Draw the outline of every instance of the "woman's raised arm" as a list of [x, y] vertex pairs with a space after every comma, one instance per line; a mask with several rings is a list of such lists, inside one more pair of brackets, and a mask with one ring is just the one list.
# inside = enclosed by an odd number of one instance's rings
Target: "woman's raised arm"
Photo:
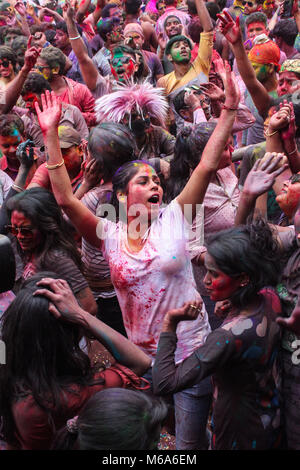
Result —
[[57, 202], [67, 215], [80, 234], [91, 244], [99, 247], [100, 241], [98, 235], [101, 236], [99, 229], [101, 232], [101, 219], [98, 218], [83, 205], [73, 194], [71, 183], [66, 169], [60, 148], [58, 133], [58, 127], [61, 115], [61, 103], [54, 93], [47, 90], [45, 95], [41, 95], [42, 105], [42, 111], [37, 103], [35, 103], [36, 112], [41, 129], [43, 133], [44, 142], [47, 149], [47, 166], [52, 187], [53, 192]]
[[196, 212], [196, 205], [202, 203], [208, 186], [212, 177], [217, 170], [225, 147], [231, 134], [232, 128], [235, 118], [239, 102], [239, 94], [237, 86], [234, 81], [229, 64], [226, 63], [225, 98], [225, 103], [221, 112], [217, 125], [206, 146], [203, 152], [200, 162], [193, 172], [189, 180], [184, 188], [177, 198], [178, 203], [181, 205], [183, 212], [185, 205], [192, 205], [192, 215], [195, 216]]

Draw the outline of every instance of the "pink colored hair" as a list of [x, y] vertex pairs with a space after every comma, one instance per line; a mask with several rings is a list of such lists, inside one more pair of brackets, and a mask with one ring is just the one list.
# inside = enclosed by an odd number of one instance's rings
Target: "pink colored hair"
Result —
[[112, 93], [107, 94], [96, 100], [96, 104], [95, 108], [98, 124], [104, 121], [117, 122], [121, 122], [124, 117], [131, 114], [134, 110], [143, 117], [143, 113], [148, 113], [150, 117], [156, 119], [163, 127], [167, 116], [168, 108], [168, 104], [166, 99], [163, 95], [163, 88], [154, 88], [149, 82], [145, 81], [146, 82], [131, 84], [117, 84]]

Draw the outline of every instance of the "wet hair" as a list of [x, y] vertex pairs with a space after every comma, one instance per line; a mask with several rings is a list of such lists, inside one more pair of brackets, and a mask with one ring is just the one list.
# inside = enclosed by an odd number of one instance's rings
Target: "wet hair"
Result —
[[293, 46], [298, 33], [298, 31], [295, 20], [293, 19], [281, 19], [275, 26], [272, 32], [272, 37], [278, 37], [282, 38], [287, 45], [292, 46]]
[[10, 217], [13, 211], [18, 211], [23, 213], [31, 222], [34, 228], [38, 229], [41, 237], [41, 241], [35, 251], [35, 264], [39, 270], [44, 270], [51, 262], [54, 267], [58, 255], [57, 250], [67, 253], [77, 266], [81, 268], [81, 258], [74, 241], [72, 230], [69, 225], [65, 220], [52, 192], [40, 187], [35, 187], [18, 194], [9, 199], [6, 206]]
[[142, 0], [125, 0], [124, 6], [126, 14], [131, 14], [133, 15], [138, 13], [140, 8], [142, 4]]
[[17, 65], [16, 57], [15, 53], [12, 48], [4, 45], [2, 46], [0, 46], [0, 60], [6, 59], [10, 61], [13, 67], [14, 71], [16, 71], [16, 63]]
[[49, 311], [49, 300], [43, 296], [33, 296], [34, 292], [41, 287], [37, 286], [37, 282], [46, 277], [58, 278], [56, 274], [51, 272], [42, 272], [26, 280], [21, 289], [14, 300], [5, 312], [1, 320], [1, 339], [6, 347], [6, 364], [0, 366], [0, 414], [2, 418], [2, 433], [6, 442], [11, 444], [15, 443], [16, 428], [12, 412], [12, 405], [16, 401], [30, 395], [41, 408], [49, 413], [49, 421], [52, 421], [51, 412], [54, 407], [58, 413], [63, 403], [63, 391], [69, 388], [70, 384], [87, 385], [92, 381], [92, 372], [89, 358], [80, 348], [79, 343], [81, 336], [80, 328], [74, 324], [57, 320]]
[[14, 131], [17, 129], [21, 135], [24, 135], [24, 124], [22, 120], [19, 116], [16, 115], [11, 113], [12, 114], [8, 114], [0, 115], [0, 135], [3, 136], [9, 136], [13, 135]]
[[126, 125], [115, 123], [106, 122], [93, 127], [89, 135], [88, 144], [88, 148], [91, 155], [101, 166], [101, 175], [104, 181], [110, 181], [117, 169], [127, 162], [135, 159], [136, 143], [134, 137]]
[[203, 26], [202, 28], [201, 22], [199, 17], [194, 17], [190, 22], [188, 26], [188, 33], [192, 40], [194, 42], [198, 44], [200, 40], [200, 35], [203, 31]]
[[111, 33], [114, 27], [120, 23], [120, 19], [117, 17], [112, 17], [108, 18], [105, 18], [97, 22], [97, 31], [101, 38], [105, 41], [107, 40], [107, 34]]
[[119, 388], [113, 388], [100, 391], [93, 395], [84, 406], [76, 419], [71, 434], [66, 426], [57, 436], [53, 443], [52, 450], [153, 450], [158, 442], [161, 427], [167, 415], [168, 408], [163, 399], [138, 391]]
[[40, 74], [35, 72], [31, 72], [28, 76], [23, 86], [23, 88], [21, 94], [23, 96], [29, 93], [34, 93], [38, 95], [40, 95], [46, 91], [47, 90], [51, 91], [51, 88], [48, 81]]
[[264, 13], [260, 12], [254, 12], [247, 16], [245, 22], [246, 26], [253, 23], [263, 23], [266, 27], [268, 21], [267, 17]]
[[60, 49], [56, 47], [50, 46], [47, 47], [42, 49], [40, 56], [41, 59], [46, 62], [51, 69], [56, 68], [58, 65], [59, 69], [59, 74], [63, 76], [65, 68], [66, 62], [66, 57]]
[[209, 122], [205, 123], [201, 123], [194, 126], [184, 127], [178, 135], [176, 139], [174, 150], [174, 157], [170, 164], [170, 176], [167, 182], [167, 194], [166, 198], [169, 202], [175, 198], [182, 190], [186, 184], [190, 176], [191, 171], [195, 169], [201, 159], [203, 151], [216, 126], [215, 122]]
[[219, 6], [217, 3], [210, 1], [205, 4], [211, 18], [216, 21], [218, 19], [217, 16], [221, 11]]
[[105, 6], [102, 10], [101, 13], [102, 18], [106, 18], [110, 17], [110, 10], [113, 8], [117, 8], [118, 6], [119, 5], [112, 3], [110, 3], [106, 5]]
[[254, 299], [262, 288], [268, 286], [275, 287], [278, 281], [280, 273], [280, 253], [278, 243], [269, 224], [263, 218], [259, 218], [244, 226], [236, 227], [219, 232], [211, 237], [207, 247], [207, 251], [213, 258], [216, 264], [221, 271], [233, 278], [240, 276], [243, 272], [249, 276], [249, 283], [245, 286], [241, 287], [229, 298], [234, 305], [241, 308], [246, 307], [249, 302]]
[[118, 218], [122, 220], [125, 215], [124, 213], [119, 213], [119, 209], [120, 207], [118, 198], [116, 194], [120, 192], [126, 194], [127, 194], [128, 190], [128, 185], [131, 180], [138, 172], [142, 164], [143, 165], [147, 165], [156, 170], [149, 162], [141, 160], [133, 160], [135, 161], [128, 162], [123, 165], [117, 170], [112, 179], [113, 190], [110, 202], [115, 209]]

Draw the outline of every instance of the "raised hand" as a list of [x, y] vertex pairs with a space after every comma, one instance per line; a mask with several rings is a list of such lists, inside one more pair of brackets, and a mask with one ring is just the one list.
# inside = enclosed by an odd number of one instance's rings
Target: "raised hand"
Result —
[[286, 105], [289, 107], [288, 124], [286, 128], [281, 129], [280, 134], [283, 140], [283, 141], [296, 139], [295, 138], [296, 130], [294, 107], [292, 102], [291, 102]]
[[280, 104], [280, 109], [271, 116], [268, 127], [270, 133], [275, 131], [279, 131], [280, 130], [288, 127], [290, 122], [291, 116], [291, 108], [287, 100], [284, 100], [284, 102]]
[[164, 51], [166, 47], [167, 42], [164, 38], [164, 36], [162, 32], [160, 32], [157, 37], [158, 43], [161, 49]]
[[235, 22], [227, 11], [225, 11], [221, 14], [217, 14], [217, 18], [218, 17], [220, 21], [219, 26], [219, 30], [231, 44], [235, 44], [236, 43], [242, 39], [239, 22], [239, 18], [238, 16]]
[[26, 8], [22, 1], [17, 1], [15, 5], [14, 6], [15, 10], [22, 16], [25, 16], [26, 14]]
[[225, 73], [226, 71], [225, 77], [226, 77], [224, 82], [225, 92], [225, 107], [229, 109], [237, 109], [240, 101], [240, 92], [238, 86], [236, 82], [233, 74], [229, 64], [226, 60], [225, 65]]
[[99, 185], [100, 182], [102, 177], [102, 170], [100, 165], [98, 161], [94, 159], [91, 159], [85, 166], [83, 170], [84, 174], [83, 175], [83, 182], [86, 186], [87, 187], [91, 189], [92, 188]]
[[22, 68], [22, 70], [28, 73], [31, 71], [35, 64], [42, 49], [38, 47], [32, 46], [31, 45], [31, 44], [33, 37], [31, 34], [28, 40], [27, 47], [27, 48], [25, 52], [24, 64]]
[[30, 169], [32, 166], [34, 162], [34, 142], [28, 139], [24, 142], [23, 142], [18, 146], [16, 151], [16, 155], [20, 163], [20, 166], [22, 166], [25, 168]]
[[257, 197], [263, 194], [270, 189], [273, 185], [275, 181], [276, 177], [285, 171], [289, 164], [281, 162], [287, 162], [285, 155], [276, 152], [271, 153], [267, 152], [262, 160], [257, 160], [248, 175], [244, 184], [243, 192], [253, 196]]
[[210, 82], [208, 83], [201, 84], [201, 91], [213, 101], [224, 101], [225, 97], [224, 91], [219, 87], [213, 83]]
[[58, 319], [63, 319], [70, 322], [80, 324], [80, 315], [83, 311], [66, 281], [61, 279], [44, 278], [36, 284], [41, 287], [33, 293], [34, 296], [40, 295], [45, 297], [50, 300], [49, 311]]
[[65, 20], [68, 19], [74, 19], [76, 14], [75, 10], [71, 4], [69, 0], [65, 0], [65, 3], [62, 8], [63, 12], [63, 17]]
[[35, 107], [40, 127], [44, 135], [54, 130], [57, 131], [57, 130], [61, 116], [61, 112], [62, 104], [59, 98], [58, 99], [52, 91], [50, 94], [49, 90], [46, 90], [46, 93], [41, 95], [42, 107], [42, 111], [36, 101], [35, 103]]

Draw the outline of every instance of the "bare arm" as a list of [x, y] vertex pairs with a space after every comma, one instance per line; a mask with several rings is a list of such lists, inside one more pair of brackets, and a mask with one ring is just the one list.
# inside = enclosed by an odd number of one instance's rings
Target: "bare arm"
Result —
[[80, 23], [84, 20], [86, 12], [87, 12], [89, 7], [91, 3], [91, 0], [82, 0], [77, 10], [76, 15], [76, 19], [78, 23]]
[[77, 58], [84, 81], [88, 88], [93, 91], [96, 87], [97, 81], [99, 79], [100, 75], [97, 68], [92, 60], [89, 56], [85, 45], [83, 40], [79, 34], [77, 27], [74, 20], [75, 12], [71, 6], [69, 1], [66, 1], [64, 7], [64, 16], [67, 26], [69, 37], [79, 39], [71, 40], [72, 48]]
[[143, 375], [151, 365], [151, 360], [143, 351], [118, 332], [114, 330], [86, 311], [80, 308], [69, 287], [66, 281], [54, 279], [46, 278], [38, 283], [39, 288], [34, 295], [42, 295], [46, 297], [50, 300], [49, 311], [58, 319], [62, 319], [77, 324], [85, 329], [94, 336], [105, 346], [118, 362], [130, 368], [139, 376]]
[[196, 215], [196, 205], [202, 203], [208, 186], [212, 176], [214, 175], [218, 168], [220, 160], [226, 144], [229, 138], [235, 118], [239, 99], [239, 96], [236, 85], [233, 81], [229, 64], [227, 64], [226, 71], [226, 82], [225, 86], [226, 96], [225, 107], [222, 111], [216, 127], [205, 148], [200, 161], [183, 190], [176, 199], [181, 206], [183, 211], [186, 204], [191, 204], [193, 217]]
[[29, 73], [32, 69], [36, 62], [41, 50], [40, 48], [30, 47], [31, 43], [32, 36], [30, 36], [25, 54], [25, 61], [23, 67], [13, 81], [9, 83], [9, 84], [5, 90], [5, 103], [1, 106], [1, 110], [2, 114], [8, 113], [15, 104], [17, 100], [20, 95], [21, 91]]
[[213, 25], [210, 16], [203, 0], [195, 0], [197, 11], [202, 27], [204, 32], [208, 32], [213, 30]]
[[58, 136], [58, 129], [61, 113], [61, 103], [56, 98], [53, 92], [51, 94], [47, 90], [46, 95], [42, 95], [42, 104], [43, 110], [41, 111], [37, 103], [35, 103], [36, 110], [40, 126], [43, 133], [45, 143], [48, 153], [48, 165], [56, 167], [48, 171], [54, 195], [58, 204], [60, 205], [71, 221], [79, 233], [90, 243], [94, 246], [99, 247], [100, 243], [102, 224], [101, 219], [92, 214], [74, 195], [68, 174], [64, 164], [62, 164], [63, 160], [60, 148]]
[[26, 14], [27, 13], [26, 10], [25, 6], [22, 1], [18, 1], [15, 5], [14, 7], [15, 9], [19, 14], [21, 22], [21, 29], [25, 36], [30, 37], [31, 33], [30, 34], [30, 29], [27, 21]]
[[239, 24], [239, 19], [238, 17], [235, 24], [228, 12], [224, 11], [224, 16], [218, 15], [222, 23], [221, 28], [222, 32], [230, 44], [236, 59], [239, 72], [249, 92], [258, 111], [262, 117], [265, 117], [270, 105], [270, 96], [265, 88], [257, 79], [254, 70], [243, 45]]

